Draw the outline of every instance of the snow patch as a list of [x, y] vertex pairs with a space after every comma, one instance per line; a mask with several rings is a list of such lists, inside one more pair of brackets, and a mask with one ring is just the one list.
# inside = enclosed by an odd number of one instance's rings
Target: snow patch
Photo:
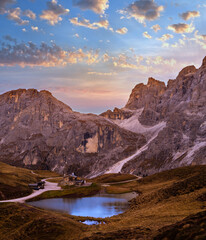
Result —
[[135, 111], [134, 112], [133, 116], [128, 119], [120, 120], [114, 120], [114, 123], [118, 125], [120, 127], [133, 132], [142, 134], [146, 136], [148, 140], [149, 139], [152, 138], [157, 132], [158, 134], [160, 130], [164, 128], [166, 124], [165, 122], [161, 122], [156, 125], [152, 126], [146, 126], [141, 124], [138, 119], [141, 114], [142, 114], [143, 108], [142, 108]]
[[194, 158], [193, 157], [193, 156], [197, 150], [198, 151], [200, 148], [205, 147], [206, 147], [206, 141], [202, 142], [197, 143], [187, 151], [187, 156], [183, 159], [181, 163], [184, 164], [190, 165], [192, 162]]
[[128, 162], [134, 158], [138, 156], [143, 152], [147, 150], [150, 143], [157, 137], [159, 133], [166, 125], [165, 121], [164, 124], [162, 122], [161, 125], [158, 129], [158, 130], [155, 131], [152, 137], [146, 144], [139, 149], [138, 149], [136, 153], [135, 153], [129, 157], [122, 160], [118, 162], [109, 168], [105, 173], [117, 173], [121, 172], [122, 168], [124, 165], [124, 164]]

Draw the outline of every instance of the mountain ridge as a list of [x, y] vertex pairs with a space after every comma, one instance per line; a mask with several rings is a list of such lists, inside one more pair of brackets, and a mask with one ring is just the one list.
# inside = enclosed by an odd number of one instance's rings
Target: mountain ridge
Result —
[[[175, 167], [194, 164], [206, 164], [206, 56], [198, 70], [192, 65], [184, 68], [180, 71], [176, 79], [168, 81], [167, 86], [162, 82], [150, 77], [147, 84], [138, 84], [134, 87], [127, 103], [122, 109], [117, 108], [113, 111], [109, 110], [99, 115], [92, 114], [83, 114], [73, 111], [70, 107], [53, 97], [51, 93], [45, 90], [39, 91], [35, 89], [18, 89], [0, 95], [0, 125], [2, 130], [0, 134], [0, 160], [10, 164], [35, 169], [40, 168], [54, 170], [61, 173], [76, 172], [81, 175], [93, 176], [113, 170], [134, 173], [150, 174]], [[119, 164], [125, 163], [120, 167]]]

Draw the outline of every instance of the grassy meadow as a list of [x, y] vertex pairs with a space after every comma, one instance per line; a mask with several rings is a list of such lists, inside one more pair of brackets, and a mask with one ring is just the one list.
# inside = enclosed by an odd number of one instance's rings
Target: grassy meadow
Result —
[[[125, 212], [119, 215], [104, 219], [99, 218], [95, 220], [105, 222], [98, 225], [87, 226], [79, 222], [86, 219], [96, 219], [75, 216], [31, 207], [26, 204], [4, 203], [0, 203], [0, 239], [7, 239], [11, 240], [24, 239], [73, 239], [92, 240], [115, 239], [130, 239], [179, 240], [183, 239], [192, 240], [201, 240], [206, 239], [206, 166], [188, 166], [159, 173], [140, 179], [130, 175], [127, 176], [119, 174], [103, 175], [92, 180], [93, 184], [87, 187], [70, 187], [61, 191], [49, 191], [44, 193], [33, 200], [55, 197], [80, 197], [94, 194], [100, 191], [111, 193], [121, 193], [135, 191], [140, 195], [130, 201], [130, 208]], [[25, 181], [29, 182], [35, 180], [39, 175], [31, 174], [29, 170], [14, 168], [2, 164], [0, 180], [9, 186], [17, 182], [26, 187]], [[57, 182], [58, 176], [54, 176]], [[42, 176], [47, 174], [41, 173]]]

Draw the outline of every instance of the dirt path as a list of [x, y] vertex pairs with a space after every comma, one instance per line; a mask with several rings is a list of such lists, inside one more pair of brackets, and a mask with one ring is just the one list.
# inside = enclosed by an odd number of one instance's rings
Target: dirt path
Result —
[[53, 178], [46, 178], [48, 179], [44, 179], [41, 181], [45, 181], [45, 185], [44, 189], [36, 190], [32, 191], [34, 192], [29, 195], [21, 198], [20, 198], [8, 200], [4, 200], [0, 201], [0, 203], [11, 202], [17, 202], [21, 203], [25, 202], [25, 201], [37, 196], [43, 193], [44, 192], [54, 190], [62, 190], [61, 187], [59, 187], [57, 183], [48, 182], [47, 180], [48, 180]]

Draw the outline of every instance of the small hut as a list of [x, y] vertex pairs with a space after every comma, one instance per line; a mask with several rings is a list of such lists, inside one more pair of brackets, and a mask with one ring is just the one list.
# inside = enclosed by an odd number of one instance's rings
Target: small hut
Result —
[[63, 179], [60, 183], [61, 186], [67, 186], [78, 185], [82, 185], [84, 184], [84, 180], [77, 176], [73, 173], [69, 175], [65, 175], [63, 178]]

